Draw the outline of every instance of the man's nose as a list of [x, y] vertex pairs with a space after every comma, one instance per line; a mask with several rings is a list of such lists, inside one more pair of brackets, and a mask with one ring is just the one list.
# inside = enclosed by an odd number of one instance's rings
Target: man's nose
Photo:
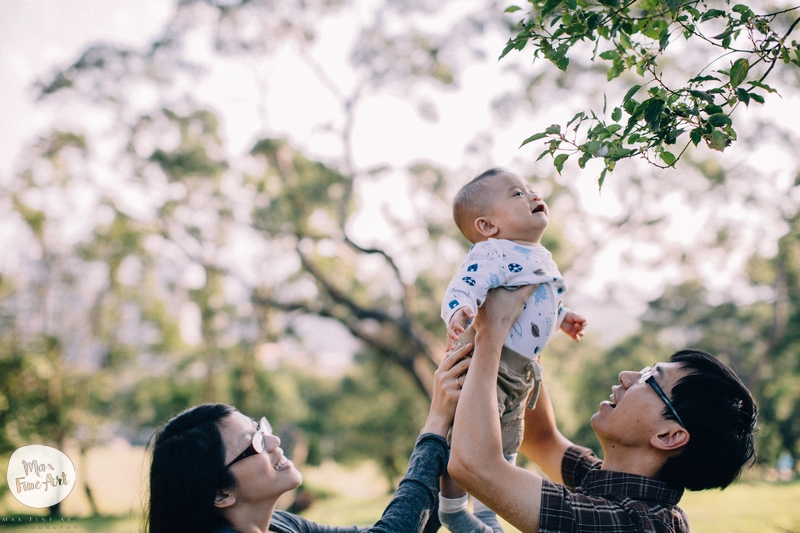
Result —
[[626, 388], [627, 388], [638, 380], [640, 373], [635, 371], [621, 371], [618, 376], [619, 382]]

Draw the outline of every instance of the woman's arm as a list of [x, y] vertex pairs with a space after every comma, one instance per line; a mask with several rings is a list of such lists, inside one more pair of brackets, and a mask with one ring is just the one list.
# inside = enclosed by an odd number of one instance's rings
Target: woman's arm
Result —
[[[278, 511], [274, 515], [271, 527], [282, 533], [354, 533], [358, 532], [381, 533], [419, 533], [438, 530], [438, 517], [435, 510], [438, 503], [439, 479], [446, 471], [449, 453], [446, 437], [452, 425], [461, 390], [457, 380], [470, 367], [471, 359], [464, 359], [470, 352], [473, 345], [467, 345], [450, 353], [443, 359], [434, 375], [433, 395], [427, 419], [418, 438], [405, 475], [401, 481], [395, 494], [380, 519], [373, 527], [365, 528], [328, 526], [314, 523], [295, 515]], [[433, 522], [431, 528], [425, 528], [431, 518]]]
[[448, 470], [457, 483], [521, 531], [538, 531], [541, 502], [542, 477], [511, 465], [503, 459], [500, 424], [497, 409], [496, 385], [501, 349], [509, 330], [520, 314], [524, 304], [534, 287], [529, 286], [513, 291], [498, 289], [490, 291], [476, 318], [474, 326], [476, 330], [475, 348], [470, 369], [457, 407], [452, 438], [452, 452]]

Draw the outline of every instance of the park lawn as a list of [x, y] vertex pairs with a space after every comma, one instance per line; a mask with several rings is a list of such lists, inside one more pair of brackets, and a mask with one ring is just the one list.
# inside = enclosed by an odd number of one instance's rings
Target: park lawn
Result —
[[[772, 483], [764, 481], [750, 481], [737, 483], [723, 491], [686, 492], [680, 504], [687, 513], [692, 533], [800, 533], [800, 481], [788, 483]], [[369, 525], [377, 520], [390, 499], [389, 495], [381, 497], [364, 499], [336, 496], [316, 502], [304, 515], [308, 519], [331, 525]], [[506, 532], [511, 533], [518, 531], [501, 520]]]
[[763, 481], [752, 481], [736, 483], [723, 491], [686, 492], [680, 504], [688, 515], [692, 531], [700, 533], [781, 533], [800, 532], [800, 480], [788, 483], [774, 483]]
[[[760, 475], [752, 475], [723, 491], [687, 492], [680, 503], [688, 515], [693, 533], [800, 533], [800, 478], [790, 482], [763, 482]], [[377, 521], [391, 497], [386, 483], [375, 466], [365, 463], [352, 468], [334, 464], [303, 468], [306, 487], [319, 496], [313, 506], [303, 514], [307, 519], [330, 525], [369, 525]], [[141, 502], [138, 493], [122, 496], [107, 491], [117, 502], [105, 502], [104, 509], [129, 510], [118, 513], [116, 517], [79, 517], [72, 524], [74, 533], [135, 533], [141, 530], [140, 505], [132, 506], [132, 502]], [[0, 503], [0, 517], [21, 516], [26, 523], [32, 516], [41, 516], [43, 511], [12, 509]], [[516, 529], [501, 521], [508, 533], [515, 533]], [[29, 523], [21, 531], [39, 527]], [[67, 499], [80, 497], [80, 491], [76, 491]]]

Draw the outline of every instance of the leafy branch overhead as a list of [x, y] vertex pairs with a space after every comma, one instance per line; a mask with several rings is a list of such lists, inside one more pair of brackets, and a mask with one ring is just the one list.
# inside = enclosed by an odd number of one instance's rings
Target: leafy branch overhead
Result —
[[[523, 50], [529, 43], [534, 49], [534, 56], [546, 58], [562, 71], [566, 70], [580, 43], [593, 42], [592, 60], [600, 59], [608, 63], [608, 81], [632, 71], [643, 81], [632, 86], [620, 101], [611, 106], [604, 96], [603, 114], [580, 111], [563, 126], [556, 124], [525, 139], [521, 145], [544, 139], [547, 146], [538, 159], [550, 154], [559, 173], [570, 156], [576, 156], [580, 169], [592, 158], [602, 158], [605, 163], [598, 182], [601, 188], [607, 172], [614, 170], [617, 161], [638, 156], [661, 168], [674, 166], [689, 145], [704, 143], [711, 149], [723, 151], [737, 138], [731, 114], [741, 104], [764, 103], [766, 94], [777, 91], [764, 82], [778, 63], [800, 66], [800, 43], [788, 39], [800, 20], [800, 5], [759, 14], [745, 4], [731, 5], [730, 1], [670, 0], [530, 0], [530, 11], [517, 25], [518, 34], [509, 40], [501, 55], [501, 59], [513, 50]], [[669, 85], [659, 64], [668, 47], [682, 40], [710, 48], [715, 56], [711, 62], [684, 82], [684, 86]], [[520, 6], [509, 6], [506, 13], [521, 11]]]

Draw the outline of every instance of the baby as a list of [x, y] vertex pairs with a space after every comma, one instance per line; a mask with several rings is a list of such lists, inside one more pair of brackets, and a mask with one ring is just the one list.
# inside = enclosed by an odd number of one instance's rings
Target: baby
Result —
[[[504, 456], [513, 464], [522, 439], [526, 398], [528, 408], [534, 407], [541, 380], [541, 370], [538, 362], [541, 351], [558, 327], [576, 341], [580, 341], [587, 319], [562, 307], [561, 295], [566, 291], [566, 285], [549, 251], [539, 243], [549, 223], [547, 205], [522, 177], [501, 168], [494, 168], [483, 173], [464, 186], [454, 198], [453, 213], [457, 225], [465, 237], [473, 244], [460, 269], [447, 288], [442, 306], [442, 317], [447, 325], [448, 351], [473, 340], [474, 332], [468, 328], [490, 289], [502, 286], [512, 290], [523, 285], [538, 285], [527, 302], [520, 318], [511, 329], [502, 352], [498, 380], [498, 408], [500, 413]], [[452, 482], [446, 488], [443, 484], [440, 502], [440, 520], [454, 533], [501, 529], [493, 512], [476, 500], [474, 508], [484, 525], [466, 511], [466, 494]]]

